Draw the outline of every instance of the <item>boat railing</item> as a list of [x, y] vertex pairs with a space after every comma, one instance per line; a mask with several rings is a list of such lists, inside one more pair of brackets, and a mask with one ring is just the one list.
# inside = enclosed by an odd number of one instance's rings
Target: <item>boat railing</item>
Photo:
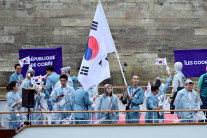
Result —
[[[49, 124], [47, 125], [64, 124], [92, 124], [90, 125], [99, 124], [154, 124], [159, 123], [163, 124], [182, 123], [180, 122], [187, 123], [198, 123], [202, 122], [205, 123], [206, 121], [206, 115], [207, 109], [198, 109], [194, 110], [125, 110], [120, 111], [116, 110], [104, 111], [28, 111], [18, 111], [10, 112], [8, 111], [0, 112], [0, 116], [2, 116], [1, 122], [2, 121], [5, 123], [17, 122], [23, 126], [25, 121], [30, 122], [30, 125], [42, 125]], [[188, 114], [193, 115], [195, 115], [190, 118], [178, 118], [176, 113], [180, 113], [188, 112]], [[12, 115], [10, 114], [15, 114], [15, 119], [11, 120], [7, 120], [7, 116]], [[83, 116], [88, 116], [88, 119], [75, 118], [76, 115], [80, 117], [80, 113]], [[22, 116], [22, 119], [17, 119], [17, 116]], [[160, 115], [158, 114], [163, 115], [163, 118], [157, 117]], [[146, 114], [148, 114], [148, 118], [145, 118]], [[173, 113], [175, 114], [170, 114], [171, 111], [175, 112]], [[98, 116], [103, 116], [100, 118], [96, 117]], [[129, 119], [130, 117], [128, 116], [130, 116], [134, 119]], [[39, 114], [37, 115], [35, 117], [35, 114]], [[30, 119], [25, 119], [28, 118]]]

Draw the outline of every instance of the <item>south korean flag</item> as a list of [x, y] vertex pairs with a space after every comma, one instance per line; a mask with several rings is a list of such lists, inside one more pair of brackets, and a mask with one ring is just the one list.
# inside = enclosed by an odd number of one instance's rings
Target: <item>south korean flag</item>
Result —
[[19, 61], [20, 66], [22, 67], [26, 64], [30, 64], [30, 57], [28, 57], [30, 56], [26, 57], [20, 60]]
[[36, 77], [32, 77], [31, 80], [31, 84], [37, 84], [37, 83], [41, 84], [42, 83], [42, 79], [41, 76], [34, 76]]
[[84, 54], [80, 69], [79, 71], [78, 78], [79, 81], [83, 87], [86, 92], [91, 86], [96, 85], [100, 83], [104, 80], [111, 77], [108, 59], [108, 55], [106, 54], [110, 53], [115, 52], [115, 47], [111, 33], [104, 13], [103, 8], [100, 1], [99, 0], [95, 14], [94, 19], [93, 19], [90, 32], [86, 46], [85, 54]]
[[167, 63], [166, 58], [156, 58], [156, 63], [154, 64], [159, 65], [167, 65]]

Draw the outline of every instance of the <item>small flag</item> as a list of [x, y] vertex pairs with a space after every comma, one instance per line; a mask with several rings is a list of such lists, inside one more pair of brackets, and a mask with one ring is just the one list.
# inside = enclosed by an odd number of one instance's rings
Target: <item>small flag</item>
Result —
[[148, 86], [146, 87], [145, 92], [147, 94], [151, 92], [151, 86], [150, 82], [148, 82]]
[[46, 80], [46, 76], [48, 75], [43, 75], [45, 76], [41, 76], [41, 81], [42, 79], [41, 84], [43, 85]]
[[28, 57], [30, 56], [26, 57], [20, 60], [19, 61], [20, 66], [22, 67], [26, 64], [30, 64], [30, 57]]
[[166, 58], [157, 58], [156, 61], [156, 63], [154, 64], [159, 65], [167, 65], [167, 63]]
[[93, 101], [97, 100], [96, 99], [95, 95], [93, 98]]
[[41, 83], [41, 79], [40, 76], [34, 76], [36, 77], [32, 77], [31, 80], [31, 84]]
[[41, 76], [36, 76], [31, 78], [31, 84], [33, 84], [40, 83], [41, 85], [44, 84], [45, 80], [46, 82], [46, 75], [43, 76], [39, 75]]

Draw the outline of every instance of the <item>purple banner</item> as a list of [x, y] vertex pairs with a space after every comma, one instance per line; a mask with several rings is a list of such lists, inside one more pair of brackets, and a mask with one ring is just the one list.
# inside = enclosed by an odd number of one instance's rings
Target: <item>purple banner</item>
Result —
[[[60, 74], [61, 73], [60, 69], [62, 68], [62, 47], [59, 47], [55, 48], [47, 48], [29, 49], [19, 49], [19, 59], [25, 58], [25, 57], [29, 56], [30, 58], [30, 64], [35, 71], [35, 76], [44, 75], [46, 74], [45, 68], [49, 65], [53, 65], [54, 68], [56, 73]], [[28, 67], [29, 65], [24, 65], [22, 68], [22, 74], [25, 78]]]
[[192, 50], [174, 50], [174, 54], [175, 62], [181, 62], [183, 63], [183, 67], [182, 71], [186, 78], [187, 77], [199, 77], [203, 74], [206, 73], [207, 57], [207, 49], [194, 49]]

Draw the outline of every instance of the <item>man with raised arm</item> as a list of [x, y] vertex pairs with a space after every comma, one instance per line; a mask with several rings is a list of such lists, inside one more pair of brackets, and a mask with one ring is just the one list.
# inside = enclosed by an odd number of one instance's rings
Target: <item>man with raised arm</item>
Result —
[[[159, 110], [163, 107], [161, 106], [159, 106], [159, 101], [156, 96], [158, 94], [159, 90], [159, 86], [158, 86], [154, 84], [151, 87], [151, 91], [147, 97], [146, 102], [146, 109], [149, 110]], [[159, 117], [159, 113], [157, 112], [146, 112], [145, 119], [145, 123], [158, 123], [159, 120], [157, 120], [161, 117]]]

